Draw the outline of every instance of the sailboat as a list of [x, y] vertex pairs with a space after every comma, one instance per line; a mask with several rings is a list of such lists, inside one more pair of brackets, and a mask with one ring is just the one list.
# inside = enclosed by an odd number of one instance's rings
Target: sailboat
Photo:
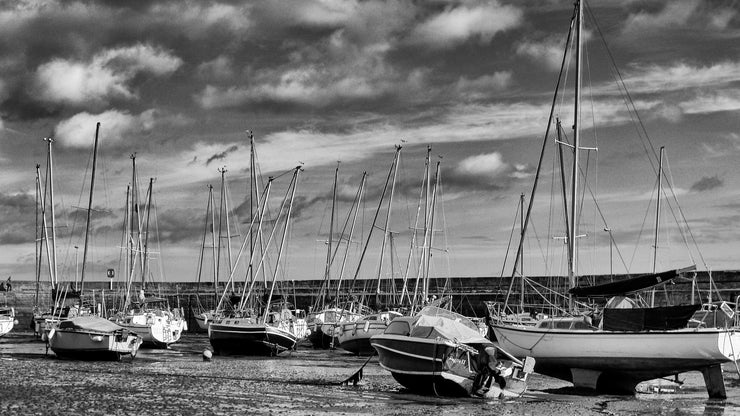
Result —
[[[288, 235], [291, 215], [301, 166], [297, 166], [293, 171], [292, 177], [268, 237], [264, 241], [262, 230], [267, 219], [265, 215], [271, 187], [274, 181], [273, 177], [269, 178], [261, 196], [258, 200], [257, 215], [252, 218], [247, 235], [238, 253], [236, 263], [240, 260], [248, 244], [255, 240], [261, 242], [249, 254], [247, 278], [251, 278], [248, 290], [244, 290], [235, 305], [231, 306], [228, 299], [230, 285], [233, 284], [236, 267], [232, 270], [216, 310], [216, 315], [208, 327], [208, 337], [215, 353], [223, 355], [275, 355], [295, 349], [297, 342], [308, 334], [305, 319], [295, 315], [286, 300], [276, 301], [274, 297], [277, 285]], [[269, 250], [272, 244], [276, 244], [277, 253], [269, 292], [259, 300], [256, 289], [257, 277], [264, 268]], [[276, 234], [281, 227], [280, 243], [274, 243]], [[252, 236], [256, 225], [256, 239]]]
[[[152, 211], [153, 187], [154, 179], [150, 177], [144, 212], [140, 212], [137, 187], [136, 155], [132, 154], [133, 175], [132, 184], [129, 189], [130, 193], [127, 197], [127, 203], [126, 251], [128, 255], [127, 286], [122, 306], [117, 314], [110, 318], [117, 324], [141, 336], [143, 340], [143, 345], [156, 348], [165, 348], [179, 340], [182, 334], [187, 328], [187, 323], [180, 309], [171, 309], [167, 299], [146, 293], [147, 287], [147, 277], [150, 271], [149, 264], [152, 252], [149, 248], [150, 220]], [[140, 287], [137, 298], [132, 297], [132, 288], [136, 274], [140, 274]]]
[[7, 292], [3, 292], [5, 302], [3, 306], [0, 306], [0, 337], [8, 333], [12, 330], [14, 326], [17, 322], [15, 315], [15, 311], [14, 307], [7, 307]]
[[[67, 358], [89, 360], [119, 360], [124, 356], [134, 357], [142, 341], [141, 337], [99, 316], [90, 314], [84, 315], [84, 305], [80, 304], [76, 308], [68, 310], [66, 319], [58, 318], [58, 322], [49, 330], [47, 338], [48, 347], [60, 358]], [[84, 282], [89, 242], [94, 185], [100, 123], [97, 123], [93, 151], [92, 168], [85, 234], [85, 242], [79, 290], [74, 291], [81, 301], [84, 287]]]
[[[676, 375], [689, 371], [701, 371], [710, 398], [726, 398], [726, 392], [722, 376], [721, 364], [740, 359], [740, 335], [735, 328], [703, 327], [689, 327], [687, 323], [699, 305], [655, 306], [653, 302], [644, 307], [628, 296], [656, 286], [665, 288], [665, 282], [693, 271], [694, 266], [658, 273], [651, 273], [621, 282], [612, 282], [591, 287], [577, 286], [579, 210], [582, 204], [579, 191], [581, 166], [579, 153], [585, 149], [581, 146], [580, 93], [581, 82], [583, 1], [577, 1], [568, 38], [575, 32], [575, 58], [576, 62], [575, 103], [572, 144], [565, 143], [561, 137], [560, 123], [557, 124], [559, 150], [564, 146], [573, 150], [570, 190], [566, 219], [569, 292], [561, 298], [567, 302], [565, 313], [540, 318], [534, 325], [499, 321], [492, 324], [492, 328], [501, 347], [517, 357], [531, 356], [536, 359], [535, 371], [573, 383], [577, 387], [605, 393], [634, 394], [637, 384], [644, 381]], [[594, 310], [578, 299], [593, 299], [599, 297], [609, 299], [603, 307]], [[559, 86], [556, 91], [545, 137], [546, 144], [553, 119]], [[528, 225], [537, 182], [536, 178], [523, 228]], [[563, 195], [566, 187], [563, 173]], [[563, 59], [564, 68], [568, 52]], [[664, 176], [659, 169], [658, 178]]]

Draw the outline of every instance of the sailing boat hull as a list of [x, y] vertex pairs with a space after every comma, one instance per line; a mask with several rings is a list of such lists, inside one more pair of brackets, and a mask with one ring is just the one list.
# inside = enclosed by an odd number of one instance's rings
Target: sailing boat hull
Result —
[[493, 329], [501, 347], [516, 357], [533, 356], [536, 360], [536, 372], [571, 382], [578, 387], [583, 387], [605, 392], [634, 394], [637, 383], [648, 380], [678, 374], [683, 372], [701, 370], [740, 358], [740, 333], [731, 330], [713, 329], [689, 329], [637, 332], [589, 330], [557, 330], [541, 328], [493, 325]]
[[216, 354], [225, 355], [252, 355], [269, 356], [276, 355], [282, 352], [295, 349], [298, 338], [292, 333], [284, 329], [266, 324], [253, 323], [247, 318], [234, 318], [211, 322], [208, 328], [209, 340]]

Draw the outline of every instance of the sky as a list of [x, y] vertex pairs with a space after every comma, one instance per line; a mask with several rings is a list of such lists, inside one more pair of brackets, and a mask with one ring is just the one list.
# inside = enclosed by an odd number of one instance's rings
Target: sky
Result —
[[[287, 188], [291, 169], [302, 165], [281, 271], [282, 279], [324, 278], [335, 168], [339, 167], [336, 224], [345, 223], [363, 172], [368, 174], [365, 196], [343, 276], [403, 275], [411, 245], [428, 146], [432, 165], [441, 164], [433, 234], [433, 271], [436, 276], [497, 276], [510, 274], [517, 243], [519, 195], [529, 200], [573, 11], [572, 1], [436, 0], [416, 2], [391, 0], [169, 1], [16, 1], [0, 3], [0, 272], [19, 280], [36, 279], [36, 163], [44, 183], [48, 177], [46, 137], [53, 137], [53, 176], [59, 279], [74, 280], [80, 268], [95, 125], [101, 122], [86, 280], [104, 280], [107, 268], [120, 269], [126, 188], [132, 181], [130, 154], [135, 154], [141, 196], [153, 177], [157, 245], [154, 269], [167, 281], [198, 280], [209, 183], [219, 204], [221, 169], [225, 169], [234, 259], [244, 239], [249, 219], [250, 154], [249, 132], [254, 135], [260, 177], [277, 176], [269, 208], [274, 215]], [[582, 151], [584, 196], [579, 222], [579, 273], [636, 273], [695, 264], [701, 269], [723, 270], [740, 268], [740, 213], [740, 8], [738, 1], [604, 1], [588, 1], [584, 34], [582, 133]], [[524, 271], [531, 274], [562, 273], [563, 234], [560, 193], [556, 154], [548, 149], [524, 247]], [[395, 240], [381, 266], [382, 223], [369, 239], [370, 225], [397, 146], [402, 146], [389, 225]], [[572, 139], [574, 59], [568, 54], [567, 71], [554, 113], [561, 118], [566, 141]], [[665, 201], [660, 218], [658, 255], [653, 259], [657, 179], [657, 150], [643, 150], [665, 146]], [[366, 241], [369, 248], [358, 273], [360, 253]], [[668, 224], [676, 216], [685, 222], [672, 231]], [[50, 273], [44, 259], [40, 278], [46, 282]], [[206, 258], [202, 279], [213, 278]], [[553, 150], [556, 138], [553, 129], [546, 143]], [[585, 207], [593, 194], [600, 208]], [[339, 276], [339, 265], [332, 265], [331, 276]], [[573, 153], [564, 147], [566, 166]], [[622, 79], [628, 97], [614, 80]]]

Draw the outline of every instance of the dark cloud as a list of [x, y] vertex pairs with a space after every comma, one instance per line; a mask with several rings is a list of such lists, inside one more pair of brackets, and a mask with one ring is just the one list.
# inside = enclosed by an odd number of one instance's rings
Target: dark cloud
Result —
[[724, 185], [724, 181], [720, 179], [717, 175], [709, 177], [703, 177], [698, 181], [693, 184], [690, 189], [693, 192], [701, 192], [711, 190], [720, 187]]
[[158, 225], [159, 237], [161, 242], [176, 243], [182, 242], [197, 241], [202, 238], [203, 228], [203, 218], [199, 215], [198, 211], [181, 209], [172, 209], [166, 211], [158, 216]]
[[20, 244], [33, 242], [35, 239], [35, 219], [34, 215], [36, 204], [34, 196], [26, 194], [3, 194], [0, 194], [0, 215], [3, 219], [3, 226], [0, 230], [0, 244]]
[[222, 152], [214, 154], [207, 159], [205, 165], [209, 165], [212, 161], [224, 159], [227, 155], [236, 151], [239, 149], [239, 145], [232, 145], [232, 146]]

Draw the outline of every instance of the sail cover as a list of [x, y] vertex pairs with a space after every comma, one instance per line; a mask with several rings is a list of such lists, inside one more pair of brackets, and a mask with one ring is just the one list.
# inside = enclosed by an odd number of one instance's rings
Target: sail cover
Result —
[[672, 270], [653, 274], [648, 274], [620, 281], [607, 283], [602, 285], [573, 287], [569, 292], [573, 295], [579, 297], [603, 297], [622, 296], [630, 294], [662, 284], [671, 280], [686, 272], [694, 271], [696, 266], [690, 266], [685, 268]]

